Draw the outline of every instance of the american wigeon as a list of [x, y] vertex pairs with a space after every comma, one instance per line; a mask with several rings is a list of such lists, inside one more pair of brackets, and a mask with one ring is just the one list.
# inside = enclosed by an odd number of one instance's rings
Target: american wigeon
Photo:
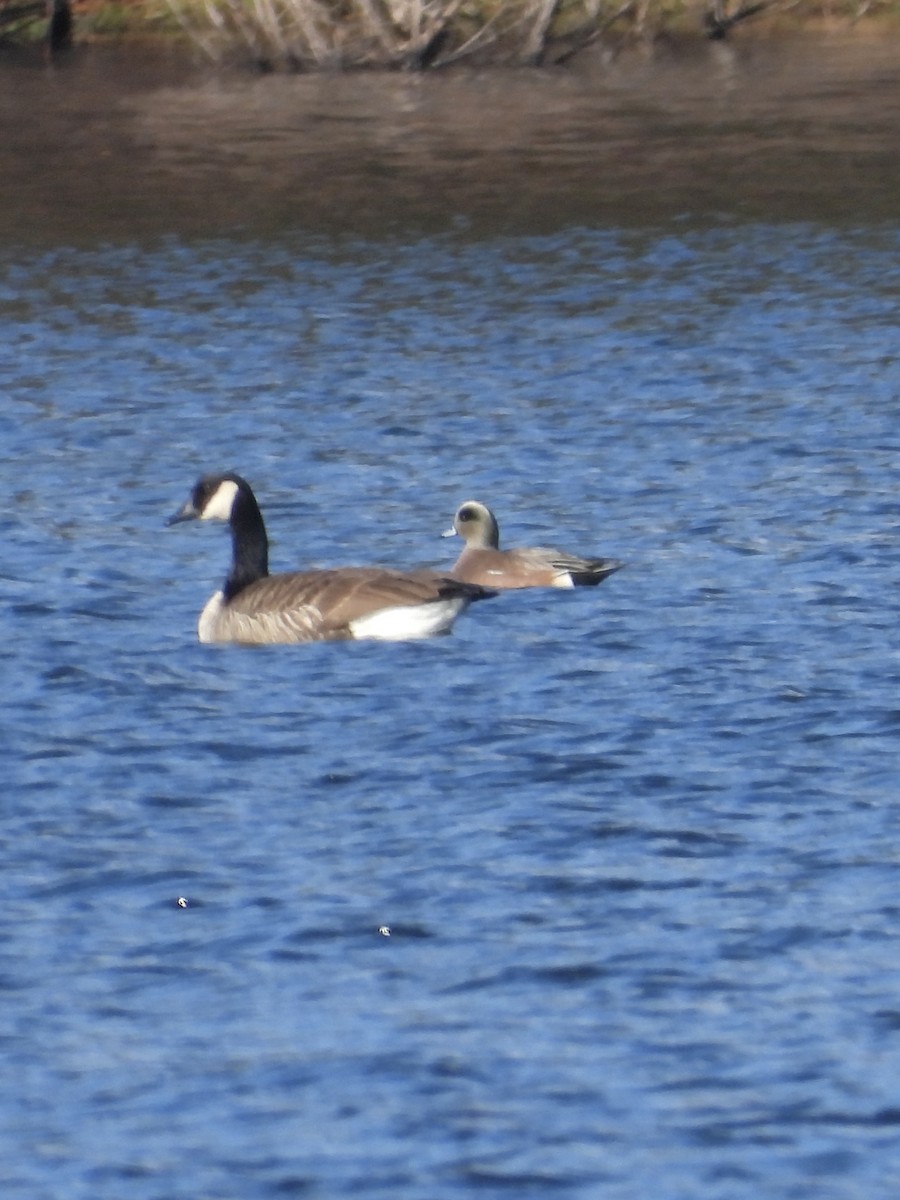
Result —
[[594, 586], [625, 565], [617, 560], [602, 558], [587, 559], [547, 547], [499, 549], [499, 525], [491, 510], [477, 501], [466, 501], [456, 512], [453, 525], [443, 536], [460, 535], [467, 543], [450, 573], [455, 579], [496, 589], [515, 589], [533, 587], [571, 588], [577, 586]]

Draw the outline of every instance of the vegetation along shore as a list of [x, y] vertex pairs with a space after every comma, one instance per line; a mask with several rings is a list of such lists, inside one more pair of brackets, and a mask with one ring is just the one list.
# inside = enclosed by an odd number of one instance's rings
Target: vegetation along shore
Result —
[[884, 36], [900, 33], [900, 0], [622, 0], [0, 0], [0, 41], [44, 41], [58, 53], [79, 42], [101, 39], [179, 38], [200, 48], [211, 60], [263, 69], [296, 71], [362, 69], [427, 70], [461, 63], [527, 66], [560, 66], [594, 44], [611, 46], [665, 38], [724, 39], [751, 31], [770, 37], [808, 27], [840, 34], [863, 28]]

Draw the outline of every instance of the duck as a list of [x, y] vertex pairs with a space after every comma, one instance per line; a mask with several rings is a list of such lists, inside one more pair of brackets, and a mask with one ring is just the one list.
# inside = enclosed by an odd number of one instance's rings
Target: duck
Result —
[[458, 535], [464, 539], [465, 545], [449, 575], [468, 584], [478, 584], [496, 590], [540, 587], [571, 588], [578, 586], [595, 586], [625, 565], [621, 561], [608, 558], [586, 558], [548, 547], [500, 549], [499, 525], [492, 510], [478, 501], [468, 500], [458, 508], [451, 527], [444, 532], [443, 537]]
[[339, 567], [269, 575], [267, 531], [259, 505], [250, 484], [237, 473], [203, 475], [196, 483], [184, 505], [166, 522], [169, 526], [192, 520], [219, 520], [229, 524], [232, 538], [232, 563], [222, 588], [214, 593], [201, 611], [197, 629], [201, 643], [278, 644], [371, 639], [393, 641], [415, 640], [449, 633], [456, 618], [473, 602], [493, 596], [489, 590], [428, 569], [404, 571], [377, 566]]

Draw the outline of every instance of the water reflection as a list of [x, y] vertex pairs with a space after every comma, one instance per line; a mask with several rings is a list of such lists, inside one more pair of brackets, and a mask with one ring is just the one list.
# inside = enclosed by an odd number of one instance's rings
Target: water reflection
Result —
[[256, 235], [288, 229], [373, 235], [463, 228], [481, 232], [547, 232], [570, 225], [652, 224], [675, 216], [844, 221], [891, 218], [900, 177], [900, 94], [884, 86], [900, 65], [900, 41], [844, 37], [791, 42], [745, 41], [586, 57], [567, 70], [448, 72], [425, 77], [381, 74], [272, 77], [216, 73], [168, 56], [140, 60], [90, 48], [57, 72], [6, 63], [1, 73], [0, 240], [119, 240], [177, 232], [185, 236], [243, 232]]

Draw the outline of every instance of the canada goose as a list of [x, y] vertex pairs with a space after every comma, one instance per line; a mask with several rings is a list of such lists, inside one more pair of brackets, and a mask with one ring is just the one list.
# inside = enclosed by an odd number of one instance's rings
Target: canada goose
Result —
[[199, 641], [267, 644], [356, 639], [411, 640], [449, 632], [455, 619], [471, 602], [491, 596], [492, 592], [428, 570], [405, 572], [378, 567], [347, 567], [268, 575], [268, 539], [259, 506], [249, 484], [238, 474], [228, 473], [201, 477], [183, 507], [167, 521], [169, 525], [192, 519], [227, 521], [231, 526], [233, 553], [231, 568], [222, 589], [216, 592], [202, 610], [198, 625]]
[[456, 511], [453, 526], [442, 535], [448, 537], [458, 533], [467, 543], [450, 573], [455, 578], [468, 583], [476, 583], [496, 589], [517, 589], [531, 587], [571, 588], [577, 586], [595, 586], [625, 564], [615, 560], [599, 558], [587, 559], [551, 548], [540, 547], [503, 550], [499, 549], [499, 529], [497, 521], [491, 510], [477, 501], [467, 501]]

